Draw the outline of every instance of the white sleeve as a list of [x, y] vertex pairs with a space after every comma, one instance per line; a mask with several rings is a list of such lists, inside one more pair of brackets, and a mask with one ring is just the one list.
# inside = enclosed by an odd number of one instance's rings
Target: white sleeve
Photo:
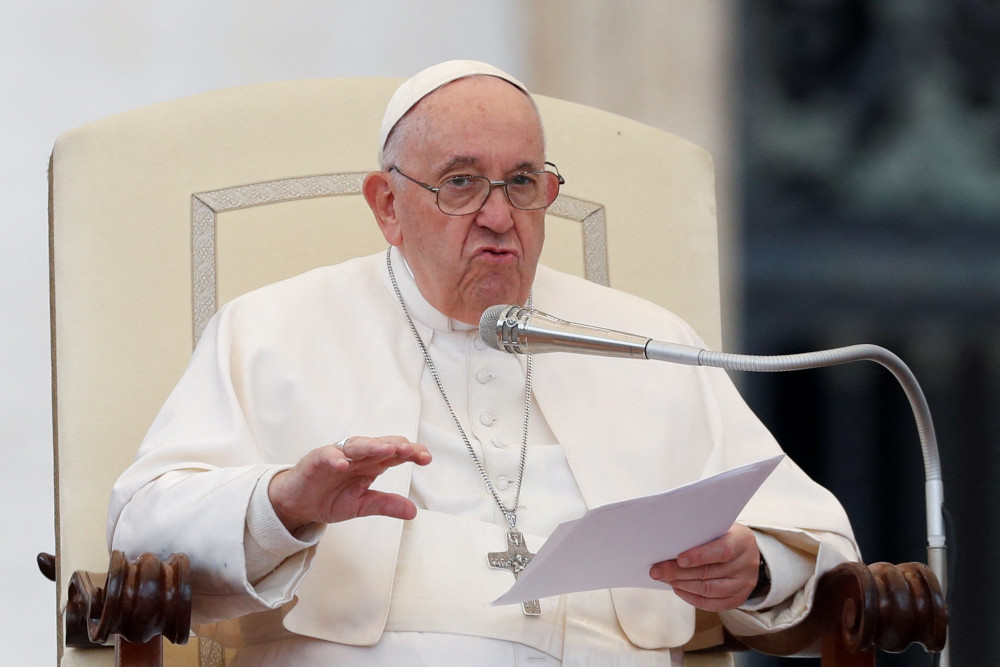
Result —
[[815, 558], [805, 552], [788, 547], [774, 537], [758, 531], [753, 531], [759, 550], [767, 566], [770, 577], [770, 586], [766, 595], [748, 600], [739, 608], [746, 611], [757, 611], [773, 607], [790, 597], [805, 586], [815, 570]]
[[[309, 524], [292, 533], [285, 528], [278, 517], [269, 499], [268, 488], [272, 477], [288, 467], [276, 467], [259, 478], [247, 508], [244, 542], [247, 578], [262, 598], [269, 599], [280, 590], [287, 590], [287, 579], [300, 579], [308, 567], [308, 559], [295, 559], [283, 566], [293, 555], [315, 546], [325, 531], [326, 526], [322, 524]], [[282, 573], [282, 568], [290, 571]]]

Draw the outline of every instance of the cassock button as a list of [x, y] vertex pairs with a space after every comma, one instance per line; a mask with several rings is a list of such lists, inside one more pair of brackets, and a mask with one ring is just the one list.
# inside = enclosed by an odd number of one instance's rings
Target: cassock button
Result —
[[489, 413], [485, 412], [480, 414], [480, 423], [485, 426], [492, 426], [496, 419]]
[[510, 485], [510, 480], [503, 476], [502, 476], [497, 479], [496, 487], [500, 490], [506, 490]]
[[486, 348], [486, 344], [480, 336], [474, 334], [473, 341], [474, 348], [478, 350], [483, 350]]
[[477, 372], [477, 380], [482, 384], [486, 384], [493, 380], [495, 375], [484, 369]]
[[491, 442], [492, 446], [498, 449], [502, 449], [506, 448], [507, 444], [506, 442], [498, 438], [491, 438]]

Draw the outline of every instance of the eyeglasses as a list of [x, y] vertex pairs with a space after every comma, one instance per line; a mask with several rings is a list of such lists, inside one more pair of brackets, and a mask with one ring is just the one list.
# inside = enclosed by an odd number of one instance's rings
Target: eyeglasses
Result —
[[493, 188], [502, 186], [508, 201], [513, 207], [523, 210], [537, 210], [549, 206], [558, 196], [560, 186], [566, 182], [559, 173], [556, 165], [550, 162], [545, 162], [546, 166], [551, 166], [555, 171], [518, 172], [505, 181], [494, 181], [484, 176], [458, 175], [444, 179], [436, 188], [406, 175], [395, 166], [390, 167], [388, 171], [395, 171], [405, 178], [427, 190], [436, 194], [436, 203], [439, 209], [447, 215], [456, 216], [468, 215], [479, 211], [485, 204]]

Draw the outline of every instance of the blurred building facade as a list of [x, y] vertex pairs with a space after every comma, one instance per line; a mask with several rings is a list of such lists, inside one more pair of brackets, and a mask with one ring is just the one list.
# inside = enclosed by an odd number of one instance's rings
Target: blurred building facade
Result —
[[[748, 352], [782, 354], [866, 342], [884, 345], [902, 357], [916, 374], [930, 403], [940, 444], [947, 506], [953, 522], [948, 547], [951, 569], [953, 664], [996, 664], [1000, 650], [992, 640], [1000, 615], [987, 592], [1000, 583], [990, 565], [1000, 548], [992, 537], [1000, 528], [1000, 505], [990, 501], [993, 484], [1000, 481], [998, 413], [1000, 406], [1000, 152], [1000, 5], [978, 0], [773, 0], [741, 3], [739, 62], [742, 219], [744, 338]], [[873, 365], [743, 378], [747, 398], [797, 461], [838, 495], [851, 515], [866, 561], [926, 561], [922, 466], [914, 422], [902, 392], [887, 371]], [[929, 657], [915, 648], [878, 664], [930, 665]]]

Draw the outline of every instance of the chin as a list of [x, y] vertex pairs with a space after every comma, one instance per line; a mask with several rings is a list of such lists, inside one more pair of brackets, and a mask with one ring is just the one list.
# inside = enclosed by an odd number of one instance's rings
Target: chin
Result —
[[527, 296], [522, 298], [516, 291], [497, 291], [497, 292], [483, 295], [483, 298], [478, 301], [483, 305], [482, 311], [494, 305], [523, 305], [527, 300]]
[[484, 309], [496, 304], [521, 303], [526, 300], [519, 297], [520, 290], [511, 284], [520, 284], [520, 279], [513, 280], [506, 276], [495, 275], [478, 283], [472, 302], [479, 304], [485, 304]]

